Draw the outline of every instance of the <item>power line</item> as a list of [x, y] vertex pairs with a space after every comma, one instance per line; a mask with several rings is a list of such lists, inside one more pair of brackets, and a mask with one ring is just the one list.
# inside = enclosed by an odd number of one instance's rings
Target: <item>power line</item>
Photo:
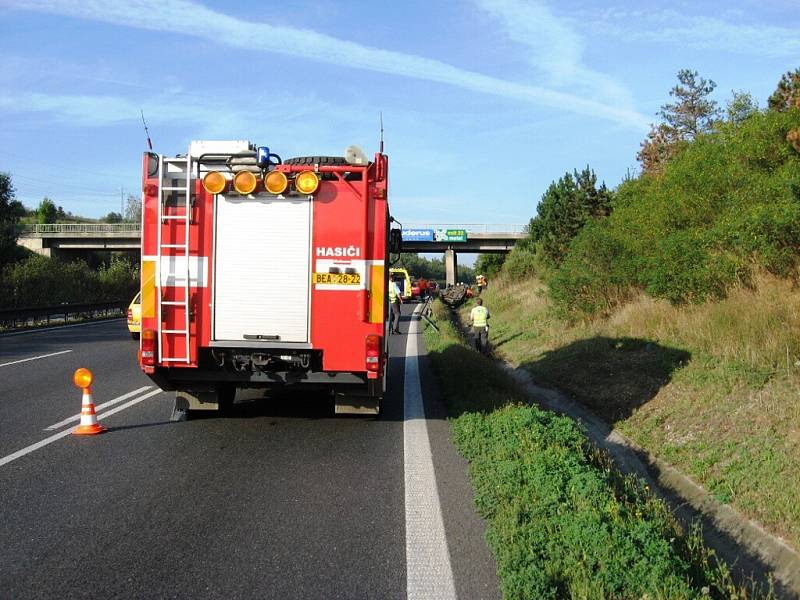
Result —
[[21, 185], [28, 187], [32, 186], [52, 190], [51, 185], [56, 189], [69, 188], [85, 192], [94, 192], [100, 194], [116, 195], [117, 191], [109, 192], [108, 189], [90, 188], [80, 184], [62, 181], [57, 181], [39, 177], [32, 177], [11, 172], [12, 181], [18, 179], [22, 180]]

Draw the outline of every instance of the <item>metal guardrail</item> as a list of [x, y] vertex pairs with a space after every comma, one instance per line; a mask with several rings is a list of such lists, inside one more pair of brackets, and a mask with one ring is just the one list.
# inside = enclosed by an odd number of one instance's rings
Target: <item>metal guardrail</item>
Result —
[[49, 323], [52, 318], [62, 317], [65, 322], [69, 321], [70, 315], [76, 316], [96, 317], [100, 315], [105, 315], [123, 313], [129, 304], [129, 301], [108, 301], [106, 302], [66, 304], [25, 308], [0, 309], [0, 327], [7, 328], [16, 328], [44, 322]]
[[68, 223], [64, 224], [24, 224], [22, 227], [22, 233], [36, 234], [53, 233], [139, 233], [141, 228], [140, 223], [119, 223], [115, 224], [97, 223]]
[[468, 232], [481, 233], [524, 233], [528, 223], [522, 224], [517, 223], [513, 224], [455, 223], [419, 223], [403, 222], [403, 229], [464, 229]]

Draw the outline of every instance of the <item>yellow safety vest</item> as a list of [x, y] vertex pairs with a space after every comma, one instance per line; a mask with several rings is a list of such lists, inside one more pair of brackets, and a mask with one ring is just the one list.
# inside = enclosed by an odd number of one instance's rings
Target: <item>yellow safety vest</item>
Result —
[[473, 322], [473, 327], [484, 327], [487, 325], [488, 309], [483, 306], [476, 306], [471, 310], [471, 315]]
[[394, 281], [389, 281], [389, 300], [391, 304], [397, 303], [397, 299], [398, 287]]

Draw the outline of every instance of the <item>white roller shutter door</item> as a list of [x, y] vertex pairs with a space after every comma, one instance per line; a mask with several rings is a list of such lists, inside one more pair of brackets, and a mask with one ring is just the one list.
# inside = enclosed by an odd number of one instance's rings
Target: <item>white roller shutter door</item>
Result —
[[214, 293], [214, 340], [219, 341], [257, 340], [287, 342], [309, 342], [310, 240], [311, 230], [311, 203], [307, 198], [297, 199], [276, 198], [268, 194], [259, 194], [250, 199], [232, 194], [217, 196], [216, 207]]

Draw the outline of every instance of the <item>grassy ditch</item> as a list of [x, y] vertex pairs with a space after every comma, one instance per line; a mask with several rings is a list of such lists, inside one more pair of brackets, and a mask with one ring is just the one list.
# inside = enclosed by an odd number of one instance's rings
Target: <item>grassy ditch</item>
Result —
[[753, 280], [754, 287], [731, 290], [724, 300], [680, 307], [642, 295], [605, 317], [567, 324], [554, 314], [544, 285], [531, 279], [513, 282], [496, 279], [483, 297], [492, 314], [491, 341], [500, 357], [532, 373], [537, 382], [563, 390], [653, 454], [669, 462], [707, 488], [711, 493], [796, 547], [800, 546], [800, 487], [788, 483], [800, 480], [800, 321], [800, 292], [793, 283], [762, 274]]
[[684, 535], [663, 502], [654, 498], [640, 481], [620, 475], [605, 454], [597, 450], [573, 421], [528, 404], [511, 379], [486, 358], [471, 350], [455, 329], [444, 306], [436, 302], [433, 313], [441, 332], [426, 328], [426, 344], [449, 408], [455, 444], [469, 462], [477, 508], [488, 524], [487, 539], [496, 559], [504, 597], [525, 599], [570, 598], [750, 598], [766, 596], [734, 586], [726, 568], [703, 545], [698, 531]]

